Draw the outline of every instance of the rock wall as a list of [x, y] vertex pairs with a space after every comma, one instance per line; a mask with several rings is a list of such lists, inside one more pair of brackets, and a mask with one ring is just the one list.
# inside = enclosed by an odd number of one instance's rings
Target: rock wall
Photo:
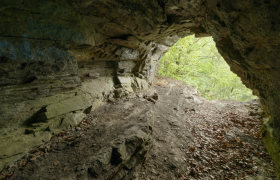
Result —
[[280, 2], [275, 0], [257, 1], [246, 0], [230, 1], [223, 1], [215, 0], [207, 2], [207, 9], [206, 24], [207, 30], [215, 40], [219, 51], [230, 66], [232, 71], [238, 75], [246, 86], [252, 89], [254, 94], [260, 97], [263, 109], [266, 111], [262, 133], [263, 139], [269, 152], [273, 159], [277, 167], [277, 175], [280, 179], [280, 156], [279, 152], [280, 128], [280, 108], [279, 104], [280, 100], [279, 91], [280, 84], [279, 79], [279, 57], [280, 29]]
[[123, 0], [110, 0], [106, 1], [96, 0], [34, 0], [30, 1], [18, 0], [12, 2], [4, 0], [0, 2], [0, 73], [0, 137], [2, 143], [0, 153], [0, 168], [15, 159], [21, 156], [31, 148], [49, 139], [52, 133], [57, 133], [62, 129], [72, 127], [82, 119], [84, 115], [114, 97], [122, 97], [141, 88], [148, 88], [148, 84], [153, 82], [154, 75], [158, 68], [158, 61], [163, 53], [180, 38], [192, 34], [200, 37], [212, 35], [217, 44], [217, 48], [231, 67], [231, 70], [240, 76], [245, 85], [253, 90], [260, 98], [267, 115], [266, 121], [263, 130], [263, 136], [270, 153], [276, 162], [280, 162], [279, 149], [280, 107], [278, 57], [279, 36], [280, 4], [277, 0], [239, 0], [235, 1], [225, 0], [151, 0], [147, 1]]
[[21, 157], [31, 149], [49, 140], [51, 136], [65, 129], [73, 127], [83, 119], [85, 115], [114, 97], [120, 98], [140, 89], [146, 89], [153, 80], [154, 74], [158, 64], [159, 56], [168, 50], [168, 46], [150, 41], [139, 40], [132, 36], [128, 36], [124, 39], [118, 38], [113, 39], [97, 30], [95, 26], [66, 1], [51, 1], [45, 0], [21, 1], [0, 1], [0, 24], [1, 28], [0, 33], [0, 87], [0, 139], [1, 143], [0, 154], [0, 169]]

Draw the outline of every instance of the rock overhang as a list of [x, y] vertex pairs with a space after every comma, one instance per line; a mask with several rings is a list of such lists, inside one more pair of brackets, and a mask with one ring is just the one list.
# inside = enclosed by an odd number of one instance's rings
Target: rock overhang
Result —
[[[214, 39], [219, 51], [231, 68], [254, 93], [259, 96], [264, 109], [270, 117], [265, 126], [273, 129], [273, 133], [263, 133], [268, 145], [278, 143], [280, 139], [280, 118], [279, 65], [279, 53], [280, 33], [280, 19], [279, 10], [280, 4], [277, 0], [259, 1], [244, 0], [232, 1], [222, 1], [218, 0], [210, 1], [189, 1], [185, 0], [167, 1], [160, 0], [144, 1], [109, 0], [110, 1], [90, 0], [78, 1], [74, 0], [60, 1], [35, 0], [31, 2], [17, 1], [12, 3], [5, 1], [0, 3], [1, 10], [0, 15], [1, 31], [0, 45], [1, 81], [1, 128], [8, 134], [11, 128], [20, 127], [25, 120], [30, 118], [44, 107], [49, 107], [53, 104], [66, 101], [80, 95], [89, 99], [89, 103], [82, 109], [77, 108], [67, 112], [63, 111], [58, 116], [80, 111], [91, 105], [97, 106], [112, 96], [119, 82], [117, 77], [130, 77], [132, 86], [139, 88], [148, 87], [147, 83], [152, 83], [154, 75], [159, 68], [158, 61], [162, 54], [182, 37], [193, 34], [199, 37], [211, 35]], [[271, 154], [279, 153], [272, 149]], [[90, 73], [98, 73], [90, 77]], [[275, 161], [279, 161], [277, 154]]]

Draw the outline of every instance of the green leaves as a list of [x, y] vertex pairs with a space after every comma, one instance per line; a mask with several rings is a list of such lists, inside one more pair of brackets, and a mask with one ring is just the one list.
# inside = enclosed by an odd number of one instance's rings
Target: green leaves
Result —
[[252, 91], [246, 88], [242, 83], [239, 77], [230, 71], [230, 68], [218, 52], [215, 46], [215, 43], [211, 37], [201, 38], [196, 38], [193, 36], [189, 36], [178, 41], [174, 46], [173, 45], [170, 49], [160, 60], [162, 65], [161, 69], [158, 73], [161, 75], [185, 81], [189, 85], [197, 87], [202, 96], [209, 100], [224, 99], [233, 99], [242, 101], [246, 101], [257, 97], [252, 95]]

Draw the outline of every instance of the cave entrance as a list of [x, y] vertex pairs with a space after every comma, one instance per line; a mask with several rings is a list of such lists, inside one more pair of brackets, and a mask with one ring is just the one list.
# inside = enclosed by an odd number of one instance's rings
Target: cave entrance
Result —
[[200, 93], [203, 97], [209, 100], [217, 100], [230, 99], [242, 101], [247, 101], [258, 97], [253, 95], [252, 96], [252, 91], [245, 86], [237, 75], [230, 71], [230, 67], [219, 53], [217, 49], [214, 41], [212, 37], [207, 37], [197, 38], [193, 35], [181, 39], [175, 44], [171, 47], [169, 51], [161, 58], [161, 68], [159, 72], [159, 75], [185, 81], [189, 85], [196, 87]]

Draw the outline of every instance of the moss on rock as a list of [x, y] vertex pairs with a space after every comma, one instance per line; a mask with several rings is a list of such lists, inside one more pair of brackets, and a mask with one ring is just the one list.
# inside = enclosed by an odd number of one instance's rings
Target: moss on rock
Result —
[[276, 167], [276, 174], [278, 179], [280, 179], [280, 144], [278, 140], [274, 137], [273, 132], [274, 134], [273, 129], [270, 125], [270, 117], [266, 117], [262, 119], [264, 119], [264, 123], [262, 126], [261, 132], [262, 138], [268, 151], [274, 162]]

